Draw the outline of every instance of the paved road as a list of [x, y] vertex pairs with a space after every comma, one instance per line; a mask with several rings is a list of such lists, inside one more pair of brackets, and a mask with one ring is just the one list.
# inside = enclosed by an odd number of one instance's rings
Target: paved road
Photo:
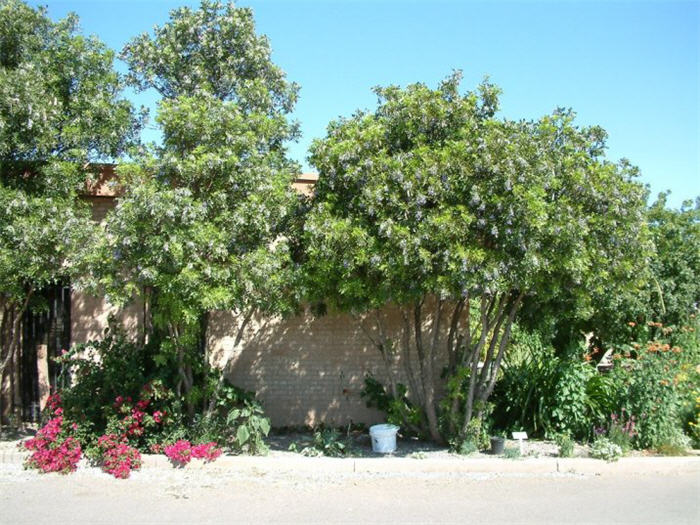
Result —
[[407, 473], [387, 475], [367, 474], [228, 472], [157, 470], [135, 473], [130, 480], [116, 480], [94, 469], [82, 469], [70, 476], [44, 475], [23, 471], [19, 465], [0, 465], [0, 524], [29, 523], [87, 523], [91, 524], [158, 523], [509, 523], [634, 523], [699, 524], [700, 520], [700, 473], [631, 475], [627, 474], [582, 475], [560, 474], [452, 474]]

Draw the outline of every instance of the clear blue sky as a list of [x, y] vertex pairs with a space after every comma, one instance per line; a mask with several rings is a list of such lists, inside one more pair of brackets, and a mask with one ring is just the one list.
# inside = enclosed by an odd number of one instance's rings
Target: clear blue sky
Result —
[[[299, 143], [290, 146], [290, 155], [310, 169], [304, 160], [311, 140], [324, 135], [327, 122], [339, 116], [348, 116], [357, 109], [374, 109], [376, 102], [371, 86], [423, 82], [433, 87], [455, 68], [464, 70], [464, 89], [472, 89], [486, 74], [503, 89], [501, 114], [509, 118], [536, 118], [560, 106], [574, 108], [582, 125], [599, 124], [609, 132], [608, 157], [614, 161], [624, 156], [641, 169], [641, 181], [650, 185], [652, 196], [663, 190], [672, 190], [670, 205], [679, 206], [682, 200], [700, 195], [700, 1], [649, 0], [645, 1], [513, 1], [507, 2], [362, 0], [346, 1], [246, 0], [236, 4], [254, 8], [258, 31], [269, 36], [275, 60], [302, 89], [294, 117], [300, 122], [303, 136]], [[198, 1], [143, 0], [48, 0], [49, 16], [61, 18], [70, 10], [80, 15], [83, 33], [96, 34], [112, 48], [119, 50], [129, 38], [166, 21], [169, 9], [185, 4], [196, 6]], [[139, 104], [153, 105], [153, 95], [132, 97]]]

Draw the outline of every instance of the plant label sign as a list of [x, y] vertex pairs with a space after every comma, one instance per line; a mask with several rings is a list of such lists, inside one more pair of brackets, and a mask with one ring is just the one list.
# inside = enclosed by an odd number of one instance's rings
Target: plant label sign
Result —
[[521, 456], [524, 455], [524, 445], [523, 441], [527, 439], [528, 439], [527, 433], [525, 432], [512, 432], [512, 436], [514, 440], [515, 439], [519, 441], [520, 452]]

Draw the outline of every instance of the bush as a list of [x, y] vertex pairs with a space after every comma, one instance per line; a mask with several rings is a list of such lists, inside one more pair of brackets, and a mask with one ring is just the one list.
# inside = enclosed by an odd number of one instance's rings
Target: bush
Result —
[[565, 433], [555, 434], [554, 440], [558, 447], [559, 456], [565, 458], [573, 457], [574, 453], [574, 449], [575, 443], [571, 436]]
[[62, 367], [62, 390], [63, 404], [67, 417], [80, 425], [81, 439], [88, 448], [96, 446], [99, 436], [111, 433], [120, 434], [134, 424], [133, 432], [141, 433], [132, 440], [134, 445], [144, 451], [151, 443], [164, 441], [160, 434], [166, 435], [171, 426], [182, 424], [182, 402], [168, 386], [173, 384], [171, 371], [159, 367], [153, 360], [152, 349], [135, 344], [127, 340], [123, 332], [112, 325], [104, 340], [77, 345], [56, 360]]
[[214, 403], [207, 412], [195, 421], [194, 433], [200, 441], [215, 441], [225, 447], [230, 453], [244, 453], [259, 455], [267, 453], [268, 449], [265, 440], [271, 428], [270, 420], [265, 416], [262, 406], [256, 401], [252, 392], [247, 392], [224, 382], [218, 389], [219, 393]]
[[290, 445], [289, 450], [296, 452], [300, 452], [302, 455], [314, 457], [320, 456], [335, 457], [343, 457], [352, 453], [352, 445], [349, 433], [344, 436], [338, 429], [321, 427], [314, 431], [311, 444], [299, 450], [296, 442]]
[[503, 373], [494, 392], [494, 424], [500, 428], [523, 429], [532, 437], [545, 437], [563, 432], [579, 439], [587, 439], [591, 434], [593, 425], [600, 420], [601, 415], [607, 413], [608, 395], [610, 389], [609, 380], [599, 375], [594, 367], [584, 358], [585, 350], [579, 346], [570, 347], [561, 355], [557, 355], [553, 347], [546, 345], [539, 334], [516, 330], [510, 359], [503, 367]]
[[591, 450], [591, 457], [611, 462], [617, 461], [623, 454], [623, 452], [620, 446], [614, 443], [607, 438], [603, 437], [597, 437], [593, 443]]
[[385, 413], [387, 423], [398, 426], [407, 431], [409, 435], [414, 435], [424, 437], [423, 429], [425, 428], [422, 412], [407, 396], [407, 389], [405, 385], [397, 382], [397, 397], [392, 396], [382, 384], [371, 375], [365, 375], [364, 386], [361, 392], [361, 397], [366, 400], [366, 407], [375, 408]]
[[25, 468], [34, 468], [43, 473], [56, 472], [66, 474], [75, 471], [82, 455], [82, 448], [80, 442], [72, 435], [72, 431], [76, 428], [74, 424], [70, 424], [64, 419], [60, 396], [56, 394], [50, 397], [48, 401], [46, 411], [51, 417], [37, 433], [35, 437], [20, 443], [21, 447], [32, 452], [25, 462]]
[[202, 459], [207, 462], [213, 461], [221, 455], [222, 451], [215, 442], [204, 443], [197, 445], [192, 445], [188, 440], [179, 440], [173, 444], [164, 447], [164, 453], [175, 466], [182, 467], [189, 463], [193, 459]]
[[[221, 443], [229, 452], [257, 454], [266, 452], [265, 438], [270, 431], [270, 423], [253, 394], [234, 387], [225, 381], [218, 370], [209, 371], [200, 385], [192, 390], [187, 396], [176, 394], [177, 379], [168, 362], [161, 362], [156, 346], [140, 346], [129, 341], [121, 330], [112, 325], [104, 339], [77, 346], [57, 359], [64, 371], [64, 408], [71, 419], [79, 423], [78, 434], [93, 460], [102, 461], [103, 453], [97, 445], [100, 436], [112, 434], [126, 439], [127, 444], [143, 453], [163, 449], [164, 445], [183, 440]], [[184, 414], [184, 407], [196, 397], [201, 410], [190, 418]]]
[[657, 337], [643, 344], [635, 343], [620, 346], [613, 356], [615, 365], [609, 376], [618, 386], [616, 402], [620, 411], [624, 409], [629, 416], [635, 419], [635, 435], [631, 443], [637, 448], [656, 448], [667, 443], [680, 443], [683, 429], [691, 430], [687, 424], [687, 413], [695, 404], [700, 376], [697, 367], [699, 353], [696, 338], [687, 336], [694, 333], [687, 328], [678, 330], [672, 327], [664, 327], [659, 323], [650, 323], [657, 331]]

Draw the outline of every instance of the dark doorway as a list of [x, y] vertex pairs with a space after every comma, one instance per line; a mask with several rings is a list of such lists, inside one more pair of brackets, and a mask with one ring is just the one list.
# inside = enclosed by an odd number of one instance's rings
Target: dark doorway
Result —
[[21, 389], [21, 396], [22, 416], [25, 421], [37, 421], [39, 416], [38, 409], [41, 396], [40, 387], [40, 373], [38, 365], [37, 352], [40, 345], [44, 345], [48, 366], [44, 372], [48, 374], [48, 379], [51, 389], [56, 387], [60, 370], [60, 366], [54, 362], [53, 358], [61, 353], [62, 349], [68, 349], [70, 344], [70, 287], [62, 282], [46, 289], [38, 294], [32, 309], [25, 312], [22, 325]]

